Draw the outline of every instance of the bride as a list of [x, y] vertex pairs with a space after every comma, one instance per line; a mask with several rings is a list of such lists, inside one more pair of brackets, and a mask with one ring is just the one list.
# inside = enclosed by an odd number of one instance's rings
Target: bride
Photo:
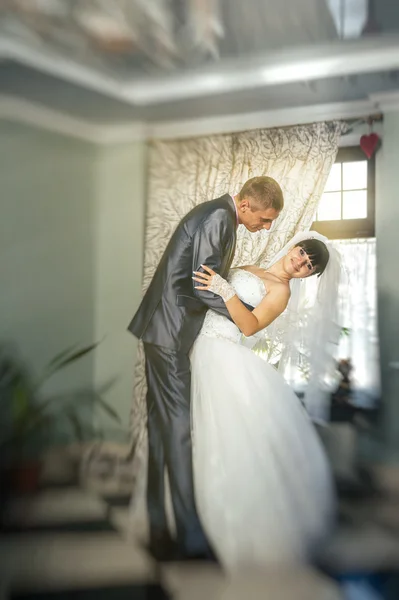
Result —
[[[296, 235], [266, 269], [250, 266], [231, 270], [227, 282], [203, 264], [204, 272], [193, 273], [197, 288], [211, 291], [222, 297], [233, 321], [210, 310], [192, 350], [192, 417], [194, 474], [197, 508], [207, 535], [222, 565], [229, 571], [248, 565], [290, 564], [310, 560], [328, 533], [334, 518], [334, 492], [329, 466], [314, 426], [301, 402], [279, 372], [251, 349], [262, 337], [266, 342], [287, 341], [291, 352], [307, 339], [312, 367], [309, 403], [313, 410], [323, 398], [323, 378], [328, 370], [329, 348], [338, 329], [335, 320], [340, 267], [337, 253], [323, 236], [307, 232]], [[299, 291], [303, 280], [314, 274], [320, 278], [316, 304], [305, 325], [300, 326]], [[241, 300], [256, 307], [251, 313]], [[279, 367], [288, 363], [282, 354]], [[287, 313], [291, 313], [291, 325], [287, 326]], [[277, 332], [282, 330], [284, 339], [278, 338]]]

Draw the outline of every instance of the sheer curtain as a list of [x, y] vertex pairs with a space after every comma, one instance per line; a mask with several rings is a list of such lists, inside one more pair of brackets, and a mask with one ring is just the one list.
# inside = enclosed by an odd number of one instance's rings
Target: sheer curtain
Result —
[[342, 335], [339, 351], [339, 358], [350, 358], [353, 366], [352, 378], [353, 382], [353, 393], [352, 400], [353, 404], [366, 408], [370, 408], [374, 406], [380, 395], [379, 360], [378, 326], [377, 321], [376, 255], [376, 242], [375, 238], [334, 241], [334, 245], [341, 253], [346, 273], [346, 278], [339, 291], [344, 327], [349, 329], [348, 335]]
[[[373, 408], [378, 401], [380, 396], [379, 355], [377, 311], [376, 264], [376, 238], [360, 239], [336, 240], [331, 243], [340, 252], [345, 273], [338, 291], [340, 307], [341, 324], [344, 329], [336, 355], [336, 359], [350, 359], [353, 366], [351, 377], [352, 383], [352, 389], [351, 402], [355, 405], [364, 408]], [[307, 383], [307, 369], [305, 364], [303, 370], [294, 374], [291, 379], [296, 390], [301, 392]], [[317, 279], [313, 277], [306, 280], [306, 295], [310, 302], [315, 299]], [[336, 382], [331, 382], [332, 387], [338, 383], [338, 377]]]

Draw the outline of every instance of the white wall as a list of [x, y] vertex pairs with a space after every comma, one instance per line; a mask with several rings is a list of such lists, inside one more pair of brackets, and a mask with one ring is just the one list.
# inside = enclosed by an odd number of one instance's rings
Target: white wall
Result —
[[383, 402], [383, 419], [384, 433], [388, 446], [387, 458], [399, 460], [399, 370], [391, 367], [389, 363], [396, 363], [399, 368], [399, 160], [398, 156], [399, 144], [399, 112], [392, 112], [384, 115], [383, 132], [383, 145], [377, 156], [377, 192], [376, 215], [377, 259], [377, 278], [381, 367]]

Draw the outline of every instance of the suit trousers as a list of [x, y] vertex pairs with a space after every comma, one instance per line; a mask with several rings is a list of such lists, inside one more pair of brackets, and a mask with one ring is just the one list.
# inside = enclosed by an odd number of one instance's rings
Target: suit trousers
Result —
[[187, 353], [177, 351], [150, 344], [144, 343], [147, 384], [148, 438], [149, 447], [147, 501], [151, 534], [162, 535], [167, 533], [167, 522], [165, 504], [165, 490], [164, 481], [166, 468], [168, 472], [172, 503], [176, 525], [178, 546], [183, 555], [208, 554], [209, 546], [196, 512], [193, 477], [190, 408], [190, 391], [191, 384], [190, 361]]

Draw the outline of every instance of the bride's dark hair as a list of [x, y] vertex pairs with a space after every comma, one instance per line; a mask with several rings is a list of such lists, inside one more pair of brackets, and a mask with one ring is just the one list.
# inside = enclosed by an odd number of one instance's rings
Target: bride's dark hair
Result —
[[323, 273], [328, 263], [329, 259], [329, 252], [325, 244], [321, 241], [313, 238], [311, 239], [304, 240], [295, 245], [297, 247], [301, 247], [305, 251], [309, 258], [312, 264], [315, 269], [314, 274], [317, 274], [319, 276]]

